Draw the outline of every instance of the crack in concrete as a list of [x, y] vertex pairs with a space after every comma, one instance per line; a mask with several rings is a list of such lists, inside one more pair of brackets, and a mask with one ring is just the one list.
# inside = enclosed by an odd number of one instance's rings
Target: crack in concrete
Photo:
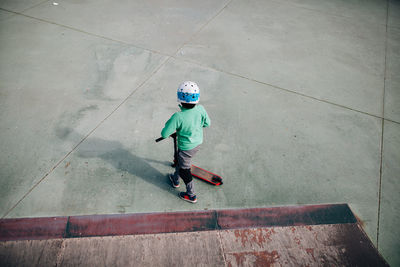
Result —
[[225, 250], [222, 242], [221, 231], [222, 230], [217, 230], [218, 239], [220, 247], [222, 254], [222, 259], [223, 257], [225, 267], [228, 266], [225, 255]]
[[64, 251], [66, 246], [65, 243], [65, 239], [62, 239], [62, 241], [60, 245], [60, 248], [57, 253], [56, 262], [55, 266], [57, 267], [58, 266], [62, 266]]

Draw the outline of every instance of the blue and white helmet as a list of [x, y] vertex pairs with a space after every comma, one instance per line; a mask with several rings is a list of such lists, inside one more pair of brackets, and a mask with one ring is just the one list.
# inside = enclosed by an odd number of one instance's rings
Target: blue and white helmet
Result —
[[200, 96], [200, 90], [198, 86], [195, 82], [188, 81], [184, 81], [179, 87], [177, 91], [177, 101], [181, 103], [196, 104], [199, 102]]

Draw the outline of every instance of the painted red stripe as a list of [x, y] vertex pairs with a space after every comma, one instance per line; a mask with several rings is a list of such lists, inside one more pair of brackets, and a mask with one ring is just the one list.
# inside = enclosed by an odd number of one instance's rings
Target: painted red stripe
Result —
[[280, 226], [307, 225], [323, 224], [356, 223], [357, 221], [347, 204], [334, 204], [330, 205], [317, 205], [259, 208], [179, 212], [149, 213], [116, 215], [101, 215], [58, 217], [7, 219], [0, 219], [0, 241], [15, 240], [65, 238], [75, 237], [121, 235], [146, 234], [199, 231], [225, 229], [257, 227]]

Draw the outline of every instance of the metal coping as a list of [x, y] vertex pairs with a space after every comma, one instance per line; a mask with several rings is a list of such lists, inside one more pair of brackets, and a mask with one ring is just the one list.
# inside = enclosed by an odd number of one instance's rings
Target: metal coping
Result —
[[347, 204], [323, 204], [319, 205], [309, 205], [274, 207], [193, 211], [145, 213], [98, 215], [52, 217], [0, 219], [0, 241], [21, 240], [32, 240], [66, 238], [102, 236], [149, 234], [203, 231], [280, 226], [289, 226], [354, 223], [358, 221]]

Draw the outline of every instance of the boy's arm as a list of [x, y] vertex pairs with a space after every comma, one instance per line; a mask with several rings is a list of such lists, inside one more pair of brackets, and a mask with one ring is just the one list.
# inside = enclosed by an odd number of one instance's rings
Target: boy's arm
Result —
[[209, 127], [211, 125], [211, 121], [206, 111], [204, 109], [205, 116], [204, 114], [204, 118], [203, 127]]
[[177, 130], [178, 126], [178, 122], [176, 113], [171, 116], [171, 117], [166, 123], [164, 127], [161, 132], [161, 136], [164, 138], [167, 138]]

